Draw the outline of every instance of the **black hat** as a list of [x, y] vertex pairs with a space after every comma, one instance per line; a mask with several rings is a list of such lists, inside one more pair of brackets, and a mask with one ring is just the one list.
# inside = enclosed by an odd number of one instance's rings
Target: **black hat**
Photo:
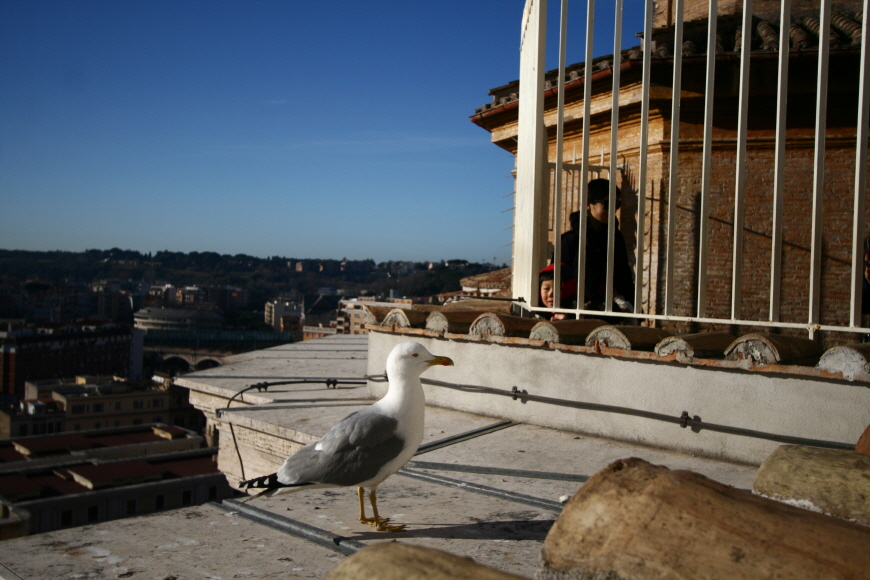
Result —
[[[588, 204], [602, 203], [607, 204], [609, 201], [609, 189], [610, 185], [608, 179], [603, 179], [599, 178], [589, 182], [588, 187]], [[617, 197], [616, 207], [619, 208], [621, 201], [621, 193], [618, 187], [616, 189], [616, 199]]]

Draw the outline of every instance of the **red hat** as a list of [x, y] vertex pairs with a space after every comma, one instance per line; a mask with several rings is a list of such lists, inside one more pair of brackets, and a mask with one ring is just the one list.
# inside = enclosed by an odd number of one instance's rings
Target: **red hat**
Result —
[[[577, 289], [577, 281], [575, 277], [567, 280], [563, 280], [560, 285], [560, 295], [563, 300], [575, 296]], [[555, 264], [551, 263], [539, 272], [539, 277], [547, 273], [553, 272], [553, 274], [546, 279], [554, 279]], [[560, 263], [564, 271], [565, 263]]]

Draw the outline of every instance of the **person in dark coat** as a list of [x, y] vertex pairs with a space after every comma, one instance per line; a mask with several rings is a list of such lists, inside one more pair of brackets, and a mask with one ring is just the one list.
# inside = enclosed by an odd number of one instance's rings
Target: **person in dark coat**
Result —
[[[586, 220], [585, 308], [595, 310], [604, 310], [607, 263], [607, 248], [609, 189], [609, 179], [594, 179], [588, 185], [588, 200]], [[616, 219], [614, 255], [614, 278], [613, 282], [615, 309], [627, 312], [634, 311], [631, 302], [634, 296], [634, 278], [629, 262], [626, 244]], [[572, 228], [561, 236], [561, 259], [566, 265], [563, 271], [563, 279], [576, 278], [580, 236], [578, 229], [581, 212], [572, 212], [569, 218]], [[616, 188], [616, 210], [620, 205], [621, 191]]]

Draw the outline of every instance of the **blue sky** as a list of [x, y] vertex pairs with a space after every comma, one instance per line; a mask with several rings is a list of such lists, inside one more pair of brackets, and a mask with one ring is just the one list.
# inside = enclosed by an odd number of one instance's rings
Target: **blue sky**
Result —
[[[141, 251], [199, 251], [266, 256], [422, 261], [460, 258], [501, 263], [510, 259], [511, 224], [512, 156], [489, 142], [489, 134], [468, 121], [475, 109], [489, 100], [488, 90], [518, 78], [522, 0], [237, 1], [161, 0], [88, 1], [1, 0], [0, 15], [0, 248], [35, 250], [135, 249]], [[571, 4], [572, 35], [567, 62], [583, 61], [584, 2]], [[625, 46], [638, 44], [633, 34], [643, 26], [640, 0], [626, 2]], [[612, 17], [599, 0], [596, 55], [613, 52], [603, 37], [612, 35]], [[548, 69], [557, 66], [555, 46], [548, 54]], [[550, 45], [557, 40], [558, 23], [550, 24]], [[557, 17], [559, 3], [550, 0], [550, 12]]]

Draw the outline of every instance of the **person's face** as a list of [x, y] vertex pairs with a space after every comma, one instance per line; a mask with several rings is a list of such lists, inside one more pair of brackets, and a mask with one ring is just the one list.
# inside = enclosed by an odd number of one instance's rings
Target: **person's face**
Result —
[[595, 219], [601, 222], [607, 222], [608, 218], [608, 209], [606, 204], [602, 202], [588, 204], [588, 210], [590, 215]]
[[541, 282], [540, 294], [541, 300], [544, 306], [550, 308], [554, 307], [554, 285], [553, 280], [545, 280]]

